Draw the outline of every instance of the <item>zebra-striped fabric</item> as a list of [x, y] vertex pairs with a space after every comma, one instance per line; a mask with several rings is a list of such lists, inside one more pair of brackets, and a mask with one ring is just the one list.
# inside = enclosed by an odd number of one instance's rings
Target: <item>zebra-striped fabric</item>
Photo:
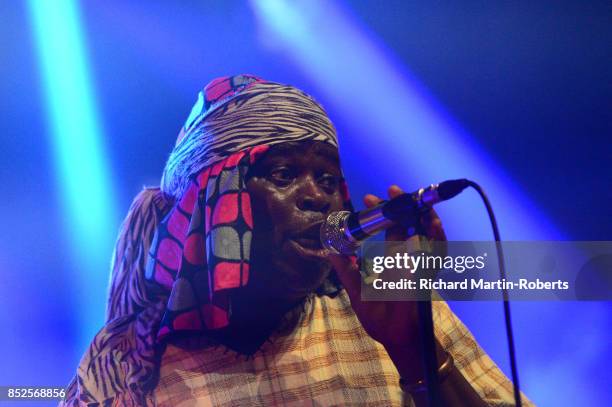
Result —
[[102, 330], [97, 334], [82, 358], [75, 377], [68, 386], [65, 397], [59, 406], [145, 406], [154, 405], [151, 392], [155, 385], [158, 375], [162, 348], [156, 346], [157, 321], [161, 319], [165, 306], [161, 302], [140, 312], [117, 318], [106, 324]]
[[245, 87], [209, 107], [205, 111], [207, 104], [201, 99], [208, 100], [212, 96], [218, 97], [215, 86], [224, 86], [213, 81], [200, 95], [188, 120], [179, 135], [176, 147], [169, 157], [162, 177], [161, 188], [167, 194], [176, 198], [180, 197], [188, 186], [189, 176], [233, 153], [258, 145], [271, 145], [293, 141], [309, 140], [326, 142], [337, 148], [338, 146], [336, 131], [323, 108], [311, 97], [300, 90], [290, 86], [270, 82], [260, 81], [249, 82]]
[[166, 197], [158, 188], [144, 188], [134, 200], [122, 225], [112, 258], [111, 269], [111, 281], [107, 303], [107, 323], [111, 320], [138, 312], [148, 307], [163, 301], [167, 295], [147, 281], [144, 274], [145, 266], [147, 262], [151, 240], [157, 226], [173, 206], [173, 202]]

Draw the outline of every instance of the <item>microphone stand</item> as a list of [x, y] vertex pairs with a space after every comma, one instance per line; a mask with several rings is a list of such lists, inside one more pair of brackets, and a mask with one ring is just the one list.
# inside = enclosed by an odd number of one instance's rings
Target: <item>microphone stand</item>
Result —
[[[428, 301], [418, 301], [418, 311], [422, 342], [423, 358], [425, 369], [425, 378], [428, 391], [428, 401], [430, 407], [438, 407], [442, 406], [440, 395], [437, 371], [438, 362], [436, 357], [435, 338], [433, 326], [433, 317], [430, 291]], [[445, 188], [450, 185], [445, 194], [447, 199], [454, 196], [467, 186], [474, 188], [479, 194], [485, 205], [492, 226], [498, 254], [498, 260], [501, 279], [505, 279], [506, 275], [503, 252], [499, 230], [489, 199], [481, 187], [475, 182], [463, 179], [454, 181], [447, 182]], [[513, 393], [516, 407], [522, 407], [522, 400], [520, 390], [513, 331], [511, 321], [509, 296], [505, 287], [502, 291], [503, 296], [504, 314], [513, 386]], [[416, 250], [431, 252], [429, 242], [425, 236], [426, 234], [419, 222], [415, 222], [416, 226], [412, 235], [419, 235]], [[423, 246], [428, 250], [423, 250]]]
[[428, 399], [429, 406], [434, 407], [438, 407], [443, 406], [441, 402], [437, 369], [438, 364], [436, 352], [433, 320], [432, 305], [431, 301], [418, 301], [418, 309], [420, 332], [422, 340], [423, 359], [425, 368], [425, 379], [427, 387]]
[[[425, 382], [427, 386], [428, 400], [429, 407], [443, 407], [440, 395], [440, 384], [438, 378], [438, 364], [435, 339], [431, 295], [431, 291], [428, 300], [421, 300], [417, 301], [417, 307], [421, 340], [423, 363], [425, 370]], [[430, 252], [430, 244], [420, 226], [414, 231], [418, 237], [418, 242], [410, 242], [411, 251]]]

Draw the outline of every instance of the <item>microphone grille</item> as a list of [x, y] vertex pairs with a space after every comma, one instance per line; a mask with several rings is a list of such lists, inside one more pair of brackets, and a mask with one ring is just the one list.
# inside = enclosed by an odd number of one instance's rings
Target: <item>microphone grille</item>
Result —
[[322, 225], [320, 231], [320, 236], [323, 247], [335, 254], [352, 254], [359, 248], [359, 242], [349, 239], [349, 237], [346, 233], [346, 220], [352, 213], [348, 211], [340, 211], [329, 214], [326, 220]]

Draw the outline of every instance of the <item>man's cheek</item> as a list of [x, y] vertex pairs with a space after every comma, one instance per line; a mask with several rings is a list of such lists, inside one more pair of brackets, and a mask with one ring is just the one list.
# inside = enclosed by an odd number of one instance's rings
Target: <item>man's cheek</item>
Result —
[[273, 235], [273, 242], [275, 247], [280, 249], [281, 248], [288, 245], [291, 239], [289, 233], [279, 228], [275, 228]]
[[334, 211], [340, 211], [345, 209], [344, 206], [344, 200], [343, 196], [339, 193], [336, 193], [335, 200], [334, 198], [334, 203], [331, 210]]

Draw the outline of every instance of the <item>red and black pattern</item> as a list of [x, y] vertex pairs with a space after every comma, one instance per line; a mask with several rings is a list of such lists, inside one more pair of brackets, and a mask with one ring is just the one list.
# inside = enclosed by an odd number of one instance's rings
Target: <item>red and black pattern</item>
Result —
[[158, 333], [159, 340], [173, 331], [211, 329], [218, 329], [229, 324], [229, 290], [244, 286], [248, 282], [250, 253], [253, 225], [250, 196], [246, 190], [245, 177], [250, 166], [269, 148], [265, 144], [242, 152], [233, 154], [202, 171], [193, 178], [186, 192], [158, 227], [156, 235], [151, 246], [150, 257], [146, 271], [146, 277], [153, 280], [170, 292], [167, 308]]
[[197, 126], [205, 117], [217, 107], [222, 105], [227, 102], [233, 97], [257, 83], [265, 83], [266, 81], [256, 76], [247, 74], [222, 77], [212, 80], [198, 95], [198, 99], [180, 132], [176, 142], [177, 146], [183, 140], [184, 136]]

